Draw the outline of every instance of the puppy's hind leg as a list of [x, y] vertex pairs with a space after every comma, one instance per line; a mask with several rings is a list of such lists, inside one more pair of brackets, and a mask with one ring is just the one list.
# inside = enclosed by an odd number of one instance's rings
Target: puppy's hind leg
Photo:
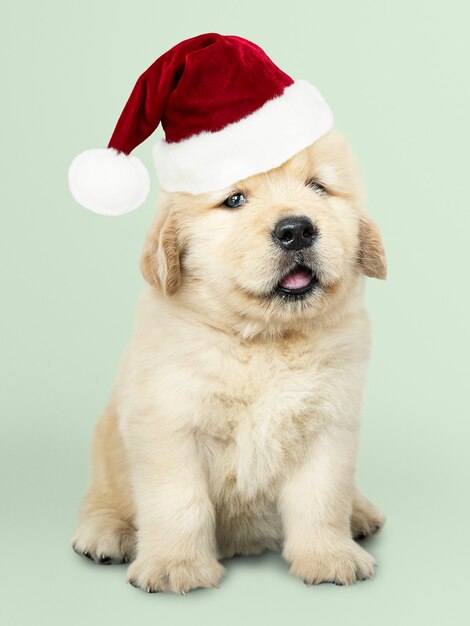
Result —
[[127, 461], [121, 435], [118, 426], [118, 416], [111, 402], [99, 420], [95, 430], [92, 449], [92, 463], [91, 482], [80, 509], [78, 527], [71, 539], [71, 545], [77, 553], [101, 564], [120, 563], [128, 562], [133, 558], [135, 550], [134, 506], [128, 473]]
[[378, 533], [385, 523], [385, 517], [356, 487], [353, 496], [352, 510], [350, 522], [352, 535], [355, 540], [364, 539]]

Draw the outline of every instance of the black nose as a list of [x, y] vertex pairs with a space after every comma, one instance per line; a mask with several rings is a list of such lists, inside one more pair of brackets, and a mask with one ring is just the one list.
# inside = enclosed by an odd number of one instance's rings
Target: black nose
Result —
[[306, 216], [293, 216], [282, 219], [278, 221], [273, 230], [272, 235], [275, 242], [284, 249], [298, 251], [304, 248], [311, 246], [317, 235], [317, 229], [310, 219]]

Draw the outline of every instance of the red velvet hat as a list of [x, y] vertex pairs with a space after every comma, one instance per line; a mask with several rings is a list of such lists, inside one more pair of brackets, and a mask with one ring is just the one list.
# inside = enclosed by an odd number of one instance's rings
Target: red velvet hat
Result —
[[159, 183], [162, 189], [197, 194], [224, 188], [244, 178], [280, 165], [330, 130], [333, 122], [331, 110], [317, 89], [305, 80], [295, 81], [277, 67], [257, 45], [240, 37], [208, 33], [183, 41], [159, 57], [139, 78], [119, 119], [107, 148], [89, 149], [75, 158], [69, 169], [69, 184], [73, 197], [86, 208], [105, 215], [118, 215], [134, 210], [145, 201], [149, 190], [149, 174], [140, 160], [130, 154], [133, 149], [149, 137], [161, 123], [166, 137], [157, 141], [153, 152]]

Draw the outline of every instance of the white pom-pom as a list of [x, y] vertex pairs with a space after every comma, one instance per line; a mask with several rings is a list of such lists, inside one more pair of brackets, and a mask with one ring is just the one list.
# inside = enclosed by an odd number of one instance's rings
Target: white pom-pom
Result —
[[108, 216], [113, 216], [125, 214], [139, 207], [146, 200], [150, 187], [149, 175], [145, 166], [137, 157], [118, 152], [111, 148], [98, 148], [88, 150], [78, 155], [71, 164], [69, 170], [69, 188], [76, 201], [84, 207], [96, 213]]

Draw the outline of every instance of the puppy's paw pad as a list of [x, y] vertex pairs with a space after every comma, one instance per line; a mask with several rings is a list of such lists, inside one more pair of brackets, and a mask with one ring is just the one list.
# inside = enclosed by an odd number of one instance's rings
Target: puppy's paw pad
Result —
[[187, 560], [163, 562], [137, 559], [130, 566], [128, 570], [128, 579], [130, 584], [148, 593], [153, 593], [163, 591], [171, 591], [183, 595], [192, 589], [201, 588], [217, 588], [225, 571], [224, 567], [215, 559]]
[[129, 562], [133, 557], [135, 546], [135, 529], [125, 522], [119, 520], [99, 519], [95, 519], [81, 523], [71, 539], [71, 544], [74, 551], [78, 554], [100, 564], [116, 564]]
[[373, 577], [375, 561], [371, 555], [351, 540], [340, 547], [317, 551], [307, 556], [303, 556], [293, 560], [290, 572], [294, 575], [302, 578], [307, 585], [317, 585], [323, 583], [333, 583], [337, 585], [349, 585], [359, 580], [365, 580]]

